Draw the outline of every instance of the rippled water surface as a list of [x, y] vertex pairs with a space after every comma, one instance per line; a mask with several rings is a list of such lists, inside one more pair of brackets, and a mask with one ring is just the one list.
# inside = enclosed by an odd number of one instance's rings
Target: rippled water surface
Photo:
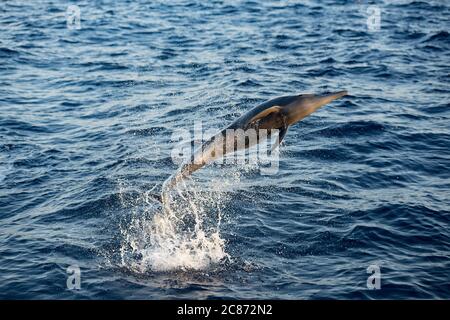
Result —
[[[363, 299], [450, 298], [450, 109], [450, 45], [449, 27], [450, 5], [444, 1], [166, 1], [73, 1], [80, 9], [80, 30], [66, 21], [67, 1], [1, 1], [0, 10], [0, 298], [126, 299], [211, 298]], [[350, 95], [324, 108], [289, 129], [281, 150], [278, 174], [262, 175], [257, 165], [212, 165], [197, 172], [173, 201], [170, 214], [162, 209], [157, 197], [165, 180], [180, 166], [170, 157], [176, 142], [173, 135], [179, 128], [192, 131], [195, 121], [202, 121], [204, 129], [220, 129], [257, 104], [279, 95], [331, 91], [346, 89]], [[381, 290], [367, 290], [368, 266], [381, 268]], [[67, 289], [68, 266], [81, 268], [81, 290]], [[381, 10], [380, 30], [368, 30], [367, 9], [372, 4]]]

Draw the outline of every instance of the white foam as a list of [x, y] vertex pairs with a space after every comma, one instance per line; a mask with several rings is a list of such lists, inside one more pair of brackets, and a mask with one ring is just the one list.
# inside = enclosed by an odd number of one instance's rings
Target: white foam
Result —
[[133, 206], [132, 222], [122, 227], [121, 262], [123, 266], [135, 272], [185, 270], [203, 270], [229, 257], [225, 250], [225, 240], [221, 237], [220, 228], [223, 214], [222, 210], [226, 197], [220, 190], [201, 192], [199, 186], [191, 183], [188, 187], [183, 183], [167, 195], [168, 206], [163, 209], [150, 201], [151, 197], [143, 196], [142, 205]]

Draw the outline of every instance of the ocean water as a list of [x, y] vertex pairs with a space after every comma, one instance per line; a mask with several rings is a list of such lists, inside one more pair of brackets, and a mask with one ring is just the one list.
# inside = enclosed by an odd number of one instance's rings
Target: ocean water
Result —
[[[444, 1], [246, 1], [45, 1], [1, 1], [0, 13], [0, 298], [5, 299], [242, 299], [387, 299], [450, 298], [450, 34], [450, 4]], [[347, 89], [350, 95], [329, 105], [290, 128], [280, 151], [278, 173], [264, 176], [258, 164], [211, 165], [197, 172], [178, 191], [167, 211], [157, 199], [163, 183], [180, 165], [172, 155], [177, 142], [173, 135], [181, 130], [191, 131], [200, 120], [205, 130], [219, 130], [257, 104], [277, 96], [340, 90]]]

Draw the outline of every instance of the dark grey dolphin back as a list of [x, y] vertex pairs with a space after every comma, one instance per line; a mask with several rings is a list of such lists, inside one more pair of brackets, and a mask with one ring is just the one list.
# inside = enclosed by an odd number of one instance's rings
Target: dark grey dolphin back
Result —
[[269, 100], [257, 106], [234, 121], [227, 129], [241, 129], [245, 128], [250, 120], [263, 111], [274, 106], [278, 106], [283, 107], [295, 101], [299, 96], [283, 96]]

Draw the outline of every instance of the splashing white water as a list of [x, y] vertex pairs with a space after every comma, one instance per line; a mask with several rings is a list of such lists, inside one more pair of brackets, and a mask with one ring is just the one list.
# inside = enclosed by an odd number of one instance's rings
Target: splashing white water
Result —
[[198, 182], [190, 181], [181, 183], [168, 194], [170, 207], [162, 210], [159, 203], [153, 199], [151, 191], [141, 196], [140, 203], [133, 204], [132, 221], [122, 226], [121, 265], [135, 272], [143, 273], [147, 271], [198, 270], [204, 270], [210, 266], [230, 258], [225, 249], [225, 241], [221, 236], [221, 225], [223, 218], [223, 212], [229, 197], [227, 189], [238, 182], [240, 174], [236, 170], [226, 182], [223, 178], [207, 181], [208, 190], [204, 190]]

